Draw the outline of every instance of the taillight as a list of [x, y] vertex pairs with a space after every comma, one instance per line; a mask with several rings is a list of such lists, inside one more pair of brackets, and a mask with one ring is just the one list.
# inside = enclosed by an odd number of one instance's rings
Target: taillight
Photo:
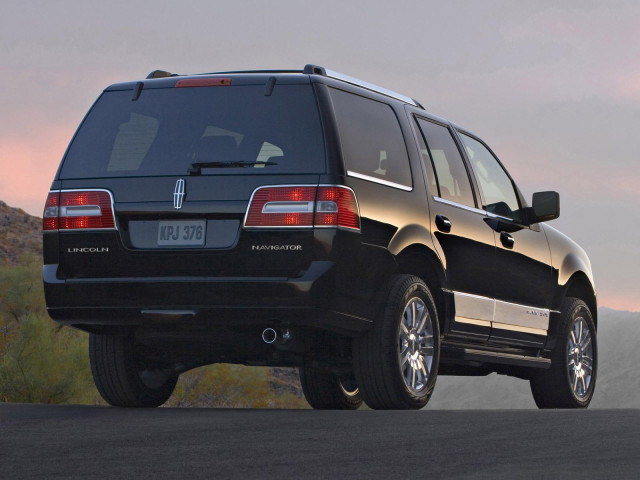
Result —
[[100, 190], [90, 190], [86, 191], [70, 191], [50, 192], [46, 202], [43, 217], [43, 230], [109, 229], [115, 229], [115, 222], [111, 196], [108, 191]]
[[245, 227], [313, 227], [314, 207], [317, 187], [307, 186], [298, 186], [290, 187], [266, 187], [260, 188], [254, 192], [246, 217]]
[[273, 187], [260, 187], [253, 194], [247, 213], [244, 226], [248, 228], [273, 227], [289, 227], [302, 228], [323, 227], [336, 227], [356, 230], [360, 230], [360, 220], [357, 203], [354, 192], [346, 186], [275, 186]]
[[316, 203], [315, 226], [334, 226], [356, 230], [360, 230], [360, 218], [357, 204], [354, 192], [349, 188], [338, 186], [319, 186]]

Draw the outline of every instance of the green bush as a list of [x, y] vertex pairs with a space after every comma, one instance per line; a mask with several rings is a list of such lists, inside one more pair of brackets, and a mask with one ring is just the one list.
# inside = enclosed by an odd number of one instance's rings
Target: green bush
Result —
[[65, 403], [86, 403], [95, 401], [96, 394], [87, 360], [87, 335], [75, 330], [59, 328], [47, 317], [43, 296], [40, 264], [31, 261], [17, 266], [0, 268], [0, 401], [12, 402]]
[[30, 314], [20, 318], [18, 330], [12, 333], [9, 342], [4, 345], [0, 366], [0, 401], [11, 402], [59, 403], [96, 403], [96, 393], [87, 359], [88, 355], [86, 335], [72, 329], [56, 327], [50, 319], [41, 315]]

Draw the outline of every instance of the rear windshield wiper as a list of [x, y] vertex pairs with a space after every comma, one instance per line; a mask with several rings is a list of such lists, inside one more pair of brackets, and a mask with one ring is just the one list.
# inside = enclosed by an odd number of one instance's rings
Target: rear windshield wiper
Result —
[[192, 163], [188, 171], [189, 175], [201, 175], [201, 168], [236, 168], [253, 167], [258, 165], [263, 166], [268, 166], [277, 165], [277, 162], [268, 161], [264, 162], [250, 161], [239, 161], [225, 162], [215, 161], [213, 162], [196, 162]]

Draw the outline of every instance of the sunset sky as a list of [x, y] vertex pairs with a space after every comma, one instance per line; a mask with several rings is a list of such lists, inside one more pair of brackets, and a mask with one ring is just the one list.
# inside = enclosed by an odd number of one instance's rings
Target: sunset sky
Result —
[[241, 69], [277, 68], [296, 69], [313, 62], [417, 98], [428, 110], [474, 130], [494, 149], [527, 197], [539, 190], [558, 190], [561, 196], [561, 217], [552, 224], [579, 242], [591, 257], [601, 306], [640, 311], [640, 164], [640, 4], [637, 0], [439, 1], [245, 1], [54, 1], [4, 0], [0, 20], [0, 199], [39, 217], [53, 176], [74, 130], [102, 89], [113, 82], [140, 79], [156, 68], [185, 73]]

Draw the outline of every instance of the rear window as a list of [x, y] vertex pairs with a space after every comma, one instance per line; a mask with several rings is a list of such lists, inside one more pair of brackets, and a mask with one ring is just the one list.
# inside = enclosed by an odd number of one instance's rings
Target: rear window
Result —
[[[170, 175], [186, 175], [194, 163], [214, 163], [223, 165], [216, 168], [202, 168], [201, 175], [211, 175], [247, 173], [325, 173], [324, 145], [318, 110], [313, 91], [309, 85], [277, 85], [270, 96], [266, 96], [264, 85], [182, 88], [144, 89], [137, 101], [132, 101], [132, 91], [105, 91], [86, 117], [70, 146], [61, 169], [60, 179]], [[236, 164], [232, 168], [224, 164]]]

